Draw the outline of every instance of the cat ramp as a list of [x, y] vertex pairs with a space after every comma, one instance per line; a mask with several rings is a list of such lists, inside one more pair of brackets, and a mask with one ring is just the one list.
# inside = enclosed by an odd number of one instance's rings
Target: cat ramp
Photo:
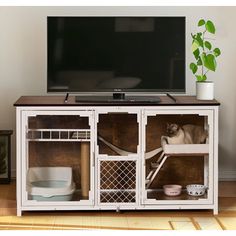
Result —
[[209, 153], [209, 144], [168, 144], [166, 140], [162, 138], [162, 147], [163, 151], [157, 161], [153, 163], [151, 163], [151, 170], [146, 178], [146, 189], [148, 189], [152, 183], [162, 167], [166, 161], [168, 157], [183, 156], [193, 156], [208, 155]]

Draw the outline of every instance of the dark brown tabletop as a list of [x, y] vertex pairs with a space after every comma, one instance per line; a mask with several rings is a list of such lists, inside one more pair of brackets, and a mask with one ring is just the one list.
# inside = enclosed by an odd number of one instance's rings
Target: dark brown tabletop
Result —
[[91, 101], [86, 101], [76, 102], [75, 100], [75, 96], [69, 96], [67, 102], [64, 102], [65, 98], [65, 96], [23, 96], [18, 99], [15, 103], [14, 106], [218, 106], [221, 104], [216, 100], [197, 100], [195, 96], [177, 96], [177, 95], [173, 97], [176, 99], [176, 102], [171, 99], [170, 97], [166, 96], [159, 96], [161, 101], [158, 103], [148, 102], [129, 102], [111, 101], [107, 102], [101, 101], [96, 101], [96, 102], [91, 99]]

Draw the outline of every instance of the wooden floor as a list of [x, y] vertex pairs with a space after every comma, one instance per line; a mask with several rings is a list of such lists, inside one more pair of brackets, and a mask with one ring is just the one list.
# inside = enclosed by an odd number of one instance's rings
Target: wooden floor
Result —
[[119, 213], [112, 211], [99, 211], [93, 212], [89, 211], [65, 212], [27, 212], [21, 217], [16, 216], [15, 182], [9, 185], [0, 185], [0, 229], [37, 229], [41, 230], [50, 229], [122, 229], [126, 230], [133, 229], [137, 229], [174, 230], [236, 230], [236, 182], [221, 182], [219, 189], [219, 206], [220, 210], [218, 215], [214, 216], [212, 212], [207, 210], [185, 211], [126, 211]]

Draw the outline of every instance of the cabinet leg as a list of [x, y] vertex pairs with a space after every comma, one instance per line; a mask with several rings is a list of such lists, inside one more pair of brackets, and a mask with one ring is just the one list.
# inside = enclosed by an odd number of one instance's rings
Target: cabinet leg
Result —
[[218, 206], [215, 206], [213, 209], [213, 213], [214, 215], [218, 215]]
[[90, 181], [90, 160], [89, 162], [90, 156], [90, 144], [87, 142], [82, 142], [81, 145], [81, 193], [83, 198], [87, 199], [89, 195]]
[[17, 208], [17, 216], [20, 216], [18, 217], [22, 216], [22, 212], [21, 209]]

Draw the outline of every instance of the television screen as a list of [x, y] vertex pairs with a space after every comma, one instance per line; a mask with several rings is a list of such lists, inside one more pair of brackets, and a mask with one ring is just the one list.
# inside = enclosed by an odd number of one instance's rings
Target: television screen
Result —
[[48, 55], [47, 69], [48, 77], [47, 84], [48, 92], [110, 92], [118, 90], [128, 92], [185, 92], [185, 17], [48, 17], [47, 27], [47, 42]]

